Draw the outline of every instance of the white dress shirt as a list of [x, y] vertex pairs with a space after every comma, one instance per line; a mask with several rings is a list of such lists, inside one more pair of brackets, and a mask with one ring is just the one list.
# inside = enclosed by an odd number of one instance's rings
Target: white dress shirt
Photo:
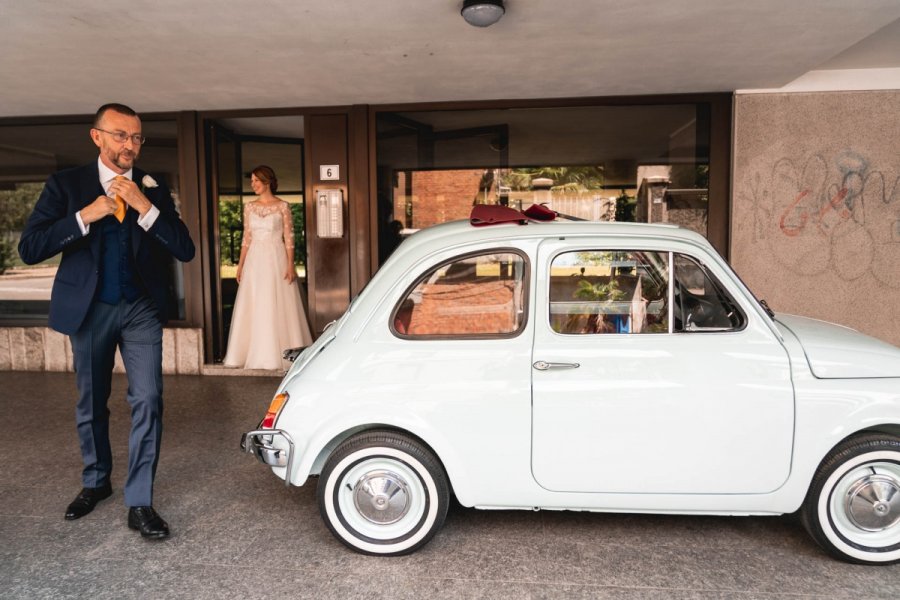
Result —
[[[108, 168], [98, 156], [98, 162], [99, 180], [105, 194], [109, 195], [109, 189], [112, 183], [119, 174]], [[138, 218], [137, 223], [140, 226], [147, 232], [159, 216], [159, 210], [156, 206], [151, 204], [151, 207], [146, 214]], [[90, 224], [84, 224], [79, 210], [75, 216], [83, 235], [88, 235]], [[133, 169], [130, 169], [121, 175], [131, 180], [133, 175]]]

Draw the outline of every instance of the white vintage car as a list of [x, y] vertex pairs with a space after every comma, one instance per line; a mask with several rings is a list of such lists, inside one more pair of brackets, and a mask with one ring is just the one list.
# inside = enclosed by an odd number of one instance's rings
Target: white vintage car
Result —
[[290, 486], [318, 475], [318, 501], [323, 519], [339, 540], [354, 550], [373, 555], [405, 555], [425, 545], [442, 526], [452, 494], [463, 506], [487, 509], [567, 509], [591, 511], [736, 515], [774, 515], [799, 511], [810, 534], [825, 550], [846, 561], [884, 565], [900, 561], [900, 349], [844, 327], [798, 316], [775, 315], [757, 299], [702, 236], [675, 226], [615, 223], [550, 222], [476, 227], [461, 220], [423, 230], [404, 242], [341, 317], [295, 359], [257, 429], [244, 434], [241, 444]]

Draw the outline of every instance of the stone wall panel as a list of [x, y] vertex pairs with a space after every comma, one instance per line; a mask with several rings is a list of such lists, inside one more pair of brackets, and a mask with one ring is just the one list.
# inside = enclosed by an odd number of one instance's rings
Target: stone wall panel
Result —
[[900, 151], [900, 91], [756, 94], [738, 95], [735, 102], [734, 159], [731, 229], [731, 255], [733, 265], [751, 289], [777, 312], [799, 314], [839, 323], [900, 346]]

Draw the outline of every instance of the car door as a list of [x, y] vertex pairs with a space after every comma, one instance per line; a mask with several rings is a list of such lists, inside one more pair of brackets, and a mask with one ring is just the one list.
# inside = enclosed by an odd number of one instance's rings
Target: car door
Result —
[[536, 481], [547, 490], [571, 492], [706, 494], [763, 493], [777, 489], [788, 476], [791, 458], [794, 407], [788, 356], [778, 337], [721, 264], [689, 245], [677, 252], [651, 244], [613, 245], [599, 241], [550, 240], [542, 243], [538, 254], [532, 378], [533, 409], [532, 470]]

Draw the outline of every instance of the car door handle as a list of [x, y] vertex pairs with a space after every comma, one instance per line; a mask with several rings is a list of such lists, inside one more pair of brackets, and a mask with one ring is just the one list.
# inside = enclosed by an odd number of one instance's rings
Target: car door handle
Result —
[[533, 364], [533, 366], [535, 369], [543, 371], [554, 369], [574, 369], [579, 367], [581, 365], [577, 363], [549, 362], [545, 361], [538, 361]]

